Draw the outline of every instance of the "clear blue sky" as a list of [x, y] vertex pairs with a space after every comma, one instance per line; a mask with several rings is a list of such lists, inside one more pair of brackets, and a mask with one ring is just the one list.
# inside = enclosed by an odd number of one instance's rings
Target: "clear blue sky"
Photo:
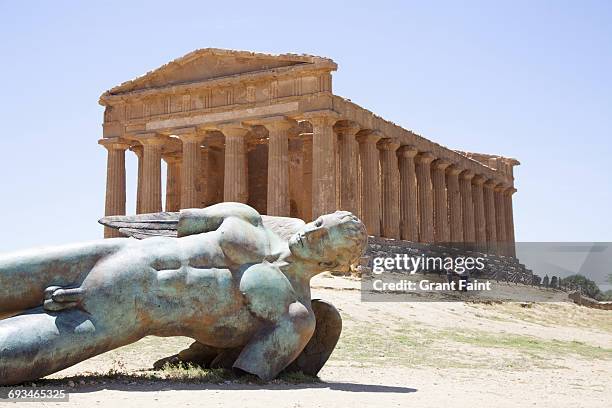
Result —
[[[106, 153], [96, 142], [101, 136], [102, 109], [96, 101], [105, 90], [197, 48], [214, 47], [281, 53], [289, 51], [332, 57], [340, 67], [334, 78], [334, 91], [392, 121], [449, 147], [515, 157], [523, 163], [516, 169], [515, 222], [518, 241], [612, 241], [610, 172], [612, 149], [612, 1], [574, 1], [361, 2], [171, 1], [0, 1], [0, 72], [2, 95], [0, 99], [0, 200], [1, 220], [0, 252], [34, 246], [100, 238], [102, 231], [95, 221], [103, 214]], [[128, 184], [129, 208], [133, 209], [135, 161], [129, 154]]]

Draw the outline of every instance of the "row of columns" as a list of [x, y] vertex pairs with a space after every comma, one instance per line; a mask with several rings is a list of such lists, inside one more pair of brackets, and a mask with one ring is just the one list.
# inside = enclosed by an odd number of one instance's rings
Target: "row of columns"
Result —
[[[402, 146], [394, 140], [375, 132], [359, 133], [356, 138], [359, 145], [361, 186], [362, 195], [361, 216], [371, 235], [422, 242], [462, 243], [479, 250], [493, 252], [503, 255], [514, 256], [514, 228], [512, 212], [512, 194], [516, 191], [513, 187], [460, 168], [455, 164], [437, 158], [429, 152], [420, 152], [412, 146]], [[349, 185], [344, 179], [345, 170], [342, 175], [343, 184]], [[343, 166], [352, 162], [342, 161]], [[339, 140], [346, 136], [342, 133]]]
[[[410, 147], [403, 147], [398, 154], [400, 161], [400, 179], [402, 195], [400, 223], [406, 221], [414, 225], [414, 218], [418, 219], [418, 230], [413, 228], [402, 228], [400, 239], [415, 240], [422, 242], [465, 243], [476, 249], [508, 256], [515, 256], [514, 243], [514, 225], [512, 211], [512, 194], [516, 191], [513, 187], [461, 169], [457, 165], [437, 159], [429, 152], [418, 152]], [[414, 205], [414, 196], [409, 194], [416, 189], [418, 193], [417, 198], [417, 206]], [[411, 174], [414, 167], [415, 175]]]
[[[436, 158], [431, 152], [418, 151], [415, 147], [401, 144], [397, 139], [387, 137], [379, 131], [364, 129], [354, 122], [342, 121], [330, 114], [312, 114], [305, 117], [312, 125], [312, 134], [302, 134], [303, 196], [311, 198], [311, 206], [305, 206], [303, 217], [311, 219], [341, 209], [353, 212], [362, 219], [371, 235], [422, 242], [474, 243], [480, 249], [513, 256], [514, 230], [512, 210], [512, 194], [516, 191], [510, 186], [460, 168], [457, 164]], [[108, 152], [106, 215], [125, 214], [125, 150], [131, 148], [139, 157], [139, 177], [137, 207], [139, 213], [162, 211], [161, 188], [161, 174], [162, 146], [168, 139], [155, 134], [141, 134], [136, 137], [138, 146], [121, 139], [101, 139]], [[163, 154], [168, 166], [166, 200], [166, 211], [199, 206], [198, 178], [202, 171], [202, 145], [205, 136], [194, 128], [183, 128], [171, 132], [182, 141], [182, 154]], [[282, 117], [275, 117], [256, 122], [268, 130], [267, 215], [290, 216], [289, 195], [289, 134], [297, 123]], [[248, 202], [247, 135], [251, 129], [241, 124], [227, 124], [214, 128], [223, 133], [225, 142], [223, 201]], [[116, 231], [107, 229], [105, 237], [117, 236]]]
[[[132, 149], [138, 158], [137, 213], [150, 213], [162, 211], [162, 195], [161, 162], [162, 158], [167, 164], [166, 197], [166, 211], [176, 211], [182, 208], [192, 208], [200, 206], [200, 195], [198, 189], [198, 179], [202, 171], [202, 145], [206, 132], [200, 132], [193, 128], [181, 128], [170, 132], [181, 141], [182, 153], [162, 154], [162, 148], [169, 138], [153, 133], [142, 133], [134, 136], [133, 140], [118, 138], [106, 138], [99, 141], [108, 151], [105, 215], [118, 215], [125, 214], [126, 193], [125, 170], [125, 150]], [[295, 125], [295, 121], [272, 119], [263, 123], [269, 132], [267, 215], [289, 215], [289, 193], [288, 186], [289, 176], [288, 143], [289, 130]], [[217, 127], [224, 134], [225, 146], [223, 201], [247, 202], [248, 194], [247, 169], [247, 147], [246, 136], [251, 127], [231, 124]], [[113, 237], [122, 236], [116, 230], [105, 228], [105, 237]]]

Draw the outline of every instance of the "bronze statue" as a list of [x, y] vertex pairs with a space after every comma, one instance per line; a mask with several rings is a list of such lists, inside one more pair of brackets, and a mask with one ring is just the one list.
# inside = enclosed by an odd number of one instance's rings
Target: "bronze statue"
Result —
[[118, 238], [83, 244], [28, 252], [0, 257], [0, 315], [5, 317], [0, 323], [0, 384], [13, 384], [38, 378], [56, 372], [96, 355], [134, 342], [147, 335], [191, 337], [202, 346], [215, 350], [230, 350], [237, 355], [231, 366], [269, 381], [296, 360], [311, 338], [315, 329], [315, 316], [311, 302], [309, 280], [323, 271], [345, 269], [361, 255], [366, 245], [367, 235], [363, 224], [351, 213], [341, 211], [323, 216], [308, 224], [294, 219], [261, 216], [249, 206], [237, 203], [222, 203], [202, 209], [183, 210], [180, 214], [166, 213], [108, 217], [100, 222], [118, 228], [127, 235], [141, 238], [154, 235], [162, 235], [142, 240]]

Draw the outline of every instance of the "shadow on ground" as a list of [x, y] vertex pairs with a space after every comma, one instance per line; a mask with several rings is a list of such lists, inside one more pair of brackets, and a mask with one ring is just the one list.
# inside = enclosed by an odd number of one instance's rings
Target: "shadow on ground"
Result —
[[[199, 389], [216, 390], [254, 390], [258, 389], [279, 390], [320, 389], [327, 389], [358, 393], [396, 393], [403, 394], [417, 392], [416, 388], [343, 382], [324, 382], [315, 377], [311, 382], [297, 383], [275, 380], [267, 383], [263, 382], [253, 382], [243, 379], [232, 381], [224, 381], [220, 383], [184, 380], [180, 381], [169, 379], [149, 379], [136, 375], [122, 375], [112, 378], [101, 375], [87, 375], [60, 379], [36, 380], [36, 387], [64, 389], [74, 394], [95, 392], [105, 390], [152, 392], [179, 390], [195, 390]], [[30, 387], [32, 383], [26, 383], [15, 387]], [[86, 384], [80, 384], [83, 380]], [[73, 388], [69, 385], [73, 383]]]

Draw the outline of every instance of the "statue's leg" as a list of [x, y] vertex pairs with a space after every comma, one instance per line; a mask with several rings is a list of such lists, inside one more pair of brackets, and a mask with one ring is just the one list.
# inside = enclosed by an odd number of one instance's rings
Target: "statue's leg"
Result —
[[56, 313], [44, 313], [40, 307], [19, 315], [0, 321], [0, 385], [10, 385], [40, 378], [71, 366], [94, 356], [138, 340], [118, 331], [93, 316], [78, 309], [71, 309]]
[[240, 354], [233, 367], [258, 376], [265, 381], [273, 379], [299, 355], [312, 336], [315, 326], [315, 319], [314, 314], [310, 312], [299, 301], [289, 305], [289, 311], [274, 323], [259, 330], [247, 344]]
[[316, 325], [314, 333], [310, 340], [298, 357], [287, 367], [282, 371], [287, 372], [296, 372], [300, 371], [306, 375], [316, 376], [327, 361], [332, 353], [339, 339], [342, 329], [342, 319], [340, 314], [336, 308], [331, 304], [319, 299], [312, 299], [312, 306], [316, 319]]
[[6, 317], [42, 304], [45, 289], [50, 286], [65, 286], [78, 285], [100, 259], [105, 256], [116, 251], [127, 243], [127, 239], [117, 238], [89, 243], [51, 248], [41, 248], [14, 254], [0, 256], [0, 318]]

